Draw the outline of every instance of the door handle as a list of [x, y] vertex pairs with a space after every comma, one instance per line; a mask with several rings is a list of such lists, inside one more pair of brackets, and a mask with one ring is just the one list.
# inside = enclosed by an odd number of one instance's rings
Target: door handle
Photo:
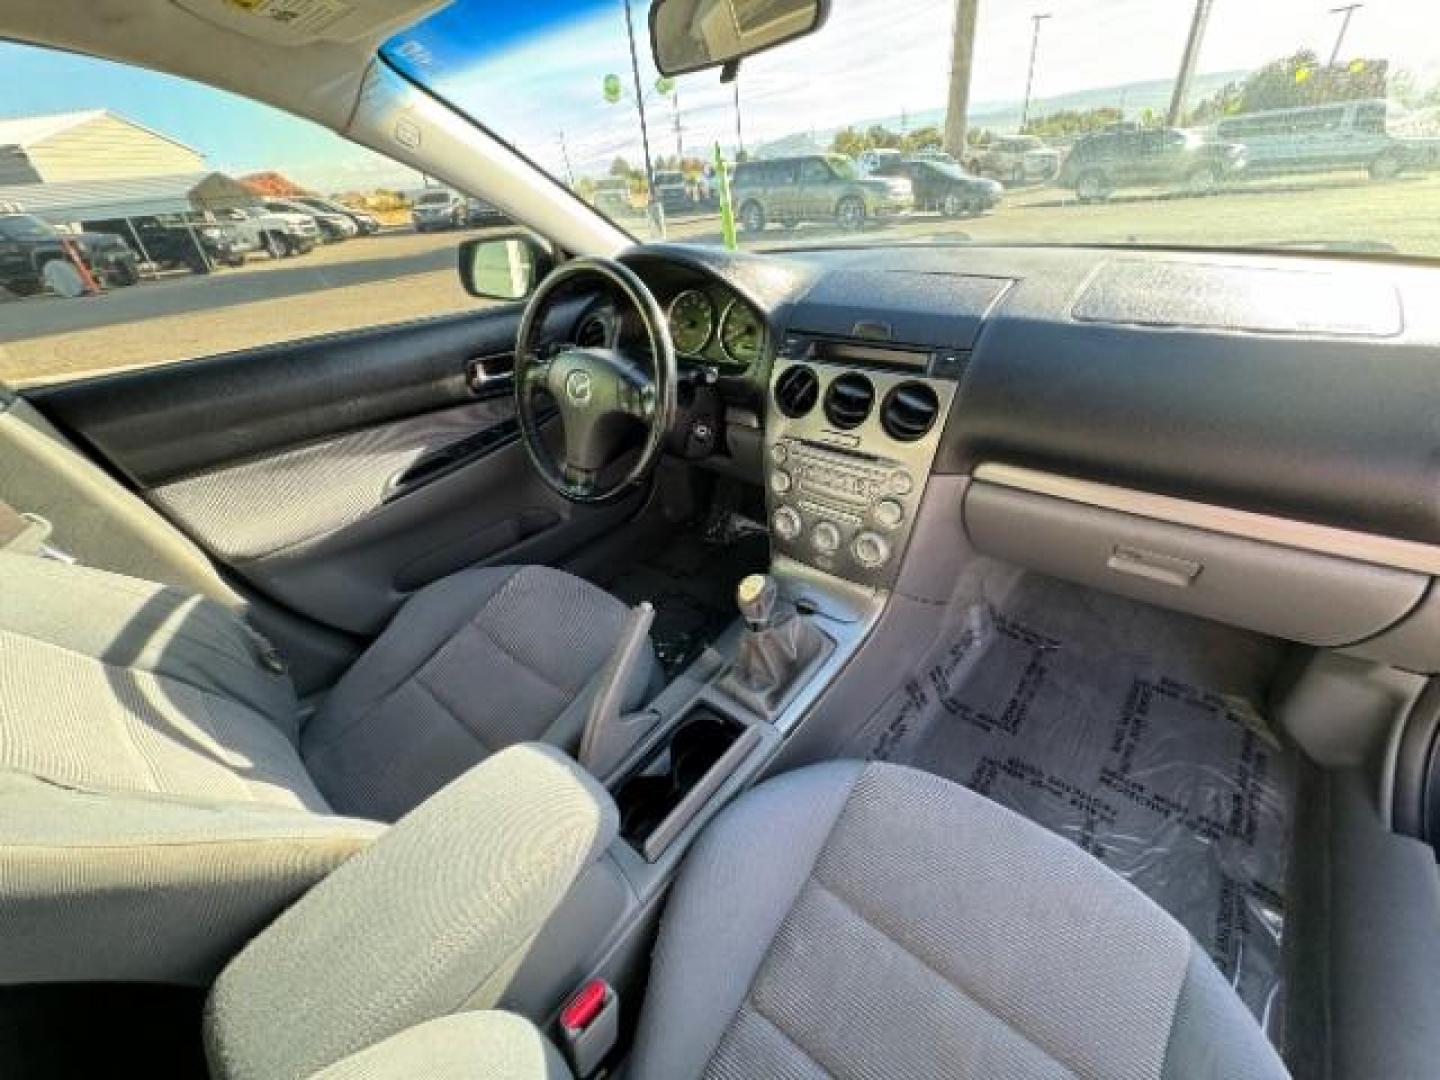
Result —
[[509, 392], [514, 382], [514, 359], [511, 353], [472, 357], [465, 363], [465, 382], [472, 395], [479, 397], [492, 396]]

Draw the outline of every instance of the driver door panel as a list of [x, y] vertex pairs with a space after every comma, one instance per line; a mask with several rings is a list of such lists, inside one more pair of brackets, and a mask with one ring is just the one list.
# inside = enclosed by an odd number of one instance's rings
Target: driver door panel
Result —
[[507, 370], [521, 310], [509, 305], [463, 315], [327, 337], [37, 389], [27, 395], [34, 404], [238, 578], [279, 604], [332, 628], [367, 636], [378, 631], [407, 594], [450, 573], [477, 564], [555, 561], [634, 512], [637, 496], [601, 510], [574, 506], [550, 490], [537, 477], [518, 438]]

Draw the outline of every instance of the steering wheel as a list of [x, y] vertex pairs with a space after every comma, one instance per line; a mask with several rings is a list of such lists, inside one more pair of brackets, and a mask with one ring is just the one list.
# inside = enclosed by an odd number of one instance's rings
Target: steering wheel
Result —
[[[532, 463], [546, 484], [566, 499], [587, 505], [613, 502], [643, 480], [659, 461], [666, 433], [675, 422], [677, 370], [674, 348], [663, 309], [635, 272], [614, 259], [579, 256], [561, 265], [540, 283], [523, 313], [517, 338], [514, 366], [516, 413], [523, 444]], [[621, 348], [589, 347], [567, 344], [543, 349], [538, 337], [555, 296], [595, 280], [623, 296], [637, 312], [647, 334], [653, 369]], [[647, 428], [640, 455], [624, 477], [603, 488], [600, 474], [637, 422]], [[557, 405], [564, 436], [563, 456], [558, 461], [541, 435], [535, 397], [544, 389]]]

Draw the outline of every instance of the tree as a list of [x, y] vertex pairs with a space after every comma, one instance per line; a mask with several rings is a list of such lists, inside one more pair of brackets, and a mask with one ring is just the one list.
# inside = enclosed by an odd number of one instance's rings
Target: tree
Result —
[[870, 147], [864, 135], [853, 127], [848, 126], [837, 131], [832, 140], [831, 148], [832, 152], [852, 157], [856, 157]]
[[865, 133], [865, 137], [868, 143], [867, 149], [899, 149], [901, 145], [901, 136], [882, 125], [877, 124], [868, 128]]
[[1224, 116], [1345, 101], [1387, 97], [1390, 61], [1383, 59], [1356, 59], [1332, 66], [1322, 64], [1313, 50], [1300, 50], [1293, 55], [1272, 61], [1249, 75], [1237, 84], [1231, 83], [1196, 105], [1186, 116], [1186, 122], [1192, 124], [1207, 123]]
[[617, 155], [613, 160], [608, 171], [608, 175], [624, 178], [628, 178], [634, 171], [626, 159], [622, 156]]
[[1107, 106], [1082, 111], [1070, 109], [1032, 118], [1023, 128], [1022, 133], [1051, 138], [1062, 138], [1074, 136], [1102, 128], [1119, 121], [1121, 117], [1119, 109]]
[[902, 141], [902, 148], [910, 152], [932, 149], [940, 149], [943, 145], [943, 137], [939, 128], [935, 125], [924, 125], [907, 134]]

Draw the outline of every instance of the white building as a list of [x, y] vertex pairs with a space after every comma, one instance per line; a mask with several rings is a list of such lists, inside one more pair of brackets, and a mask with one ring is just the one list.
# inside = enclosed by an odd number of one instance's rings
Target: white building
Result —
[[106, 110], [89, 110], [59, 114], [0, 120], [0, 186], [195, 174], [205, 171], [204, 155], [180, 142]]

